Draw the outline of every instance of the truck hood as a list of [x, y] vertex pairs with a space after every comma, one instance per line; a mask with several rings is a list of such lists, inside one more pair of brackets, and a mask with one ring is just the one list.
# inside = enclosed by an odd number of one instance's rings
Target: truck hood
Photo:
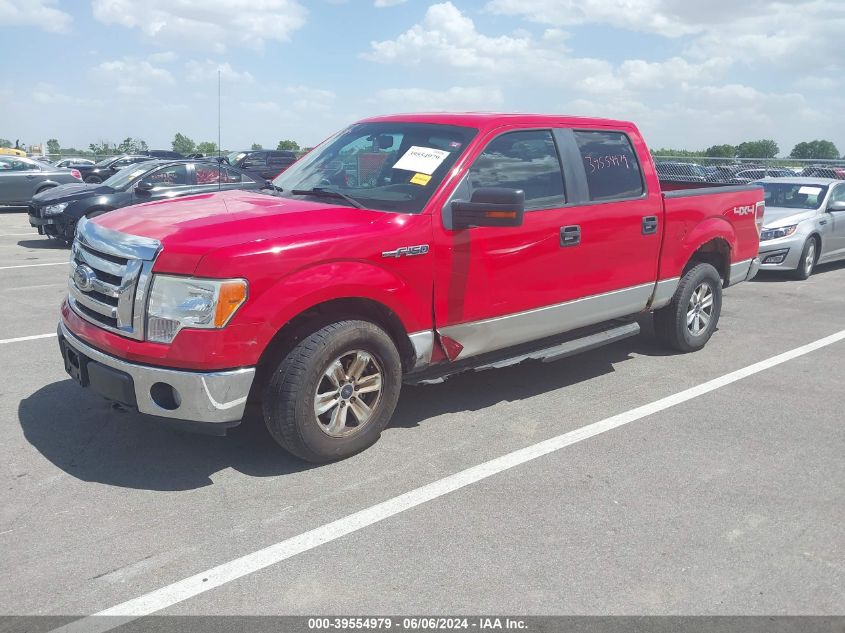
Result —
[[767, 206], [764, 213], [763, 226], [766, 228], [774, 228], [793, 225], [807, 219], [813, 218], [818, 214], [818, 210], [810, 210]]
[[62, 202], [70, 202], [96, 195], [114, 193], [114, 188], [100, 184], [92, 184], [75, 182], [52, 187], [33, 196], [32, 200], [40, 205], [54, 204]]
[[203, 256], [215, 250], [259, 241], [280, 246], [313, 239], [319, 234], [344, 235], [349, 236], [360, 229], [385, 219], [386, 213], [314, 201], [290, 199], [247, 191], [230, 191], [195, 195], [172, 201], [159, 201], [132, 206], [99, 216], [94, 221], [104, 227], [132, 235], [152, 238], [162, 242], [162, 252], [156, 263], [156, 271], [191, 274]]

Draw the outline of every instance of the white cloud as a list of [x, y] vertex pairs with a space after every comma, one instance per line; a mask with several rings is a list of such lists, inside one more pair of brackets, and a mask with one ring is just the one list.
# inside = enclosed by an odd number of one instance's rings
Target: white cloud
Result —
[[291, 35], [305, 24], [307, 11], [297, 0], [204, 0], [199, 7], [191, 2], [167, 0], [92, 0], [94, 18], [106, 24], [117, 24], [130, 28], [137, 28], [149, 38], [166, 46], [208, 49], [223, 52], [229, 44], [260, 50], [266, 41], [287, 41]]
[[68, 31], [72, 20], [71, 15], [55, 7], [57, 0], [0, 0], [0, 25], [5, 27], [14, 26], [36, 26], [46, 31], [60, 33]]
[[401, 111], [490, 110], [500, 105], [504, 102], [503, 92], [498, 88], [482, 87], [466, 87], [457, 86], [442, 90], [432, 90], [417, 88], [393, 88], [381, 90], [376, 94], [376, 102], [389, 104], [391, 108], [397, 109]]
[[565, 84], [568, 89], [591, 95], [614, 95], [621, 98], [636, 90], [654, 90], [688, 80], [705, 81], [714, 79], [724, 73], [731, 63], [721, 57], [714, 57], [695, 64], [677, 56], [658, 63], [634, 59], [626, 61], [617, 67], [605, 60], [572, 56], [566, 46], [568, 35], [559, 29], [547, 29], [541, 38], [534, 38], [527, 32], [493, 37], [479, 32], [474, 22], [450, 2], [430, 6], [422, 21], [391, 40], [371, 43], [370, 51], [364, 54], [365, 58], [376, 62], [435, 68], [450, 68], [466, 71], [514, 84], [528, 78], [557, 90]]
[[222, 81], [230, 83], [252, 83], [254, 79], [253, 75], [247, 71], [240, 72], [235, 70], [229, 63], [224, 63], [220, 64], [207, 59], [205, 61], [201, 61], [192, 60], [186, 63], [187, 79], [190, 82], [217, 82], [218, 70]]
[[288, 87], [284, 91], [284, 100], [286, 105], [295, 110], [303, 112], [326, 112], [331, 109], [335, 101], [336, 97], [335, 93], [329, 90], [315, 88], [301, 85]]
[[175, 83], [173, 75], [167, 70], [153, 65], [150, 61], [129, 57], [116, 60], [103, 62], [91, 70], [91, 76], [119, 94], [133, 96], [147, 94], [154, 90], [160, 90], [164, 87]]
[[152, 63], [171, 63], [176, 60], [177, 57], [175, 53], [171, 51], [161, 52], [152, 54], [147, 57], [148, 61]]
[[363, 56], [367, 59], [385, 63], [397, 63], [411, 65], [425, 64], [431, 68], [442, 65], [468, 69], [504, 70], [514, 62], [525, 58], [535, 47], [530, 37], [501, 36], [493, 37], [484, 35], [477, 31], [474, 23], [449, 1], [429, 7], [422, 22], [412, 27], [394, 39], [371, 43], [370, 51]]
[[374, 0], [374, 6], [377, 8], [382, 8], [394, 6], [407, 2], [407, 0]]
[[[519, 30], [502, 35], [482, 31], [469, 16], [450, 2], [430, 5], [422, 19], [391, 39], [371, 43], [363, 58], [383, 64], [410, 66], [421, 80], [448, 85], [497, 86], [491, 100], [497, 108], [570, 113], [633, 120], [641, 126], [650, 145], [701, 148], [720, 142], [734, 143], [761, 137], [777, 139], [786, 153], [795, 142], [812, 138], [842, 139], [841, 127], [831, 113], [842, 107], [841, 85], [824, 68], [841, 63], [845, 57], [828, 51], [811, 64], [817, 84], [805, 79], [807, 63], [791, 46], [778, 39], [775, 26], [789, 6], [770, 0], [749, 0], [734, 11], [714, 11], [732, 5], [726, 0], [713, 0], [712, 6], [678, 0], [585, 0], [574, 13], [568, 14], [569, 0], [494, 0], [487, 5], [490, 10], [512, 13], [549, 26], [540, 36]], [[682, 32], [691, 35], [672, 47], [683, 52], [663, 59], [633, 58], [617, 62], [576, 56], [570, 48], [572, 42], [563, 26], [591, 22], [673, 35]], [[439, 91], [426, 88], [382, 89], [375, 100], [405, 110], [478, 108], [489, 109], [480, 91], [462, 93], [460, 88]], [[794, 10], [791, 16], [796, 42], [817, 32], [820, 40], [807, 44], [817, 54], [835, 47], [830, 25], [820, 26], [814, 14], [822, 7], [828, 9], [830, 21], [845, 33], [838, 21], [845, 8], [845, 1], [833, 6], [829, 0], [795, 0], [807, 6], [811, 24], [805, 27]], [[761, 40], [772, 34], [771, 50], [749, 45], [745, 57], [735, 50], [746, 40], [737, 35], [738, 44], [724, 40], [736, 31], [736, 21]], [[747, 70], [758, 56], [769, 55], [778, 66], [776, 88], [763, 88], [768, 80]], [[613, 30], [604, 29], [605, 36], [613, 37]], [[762, 26], [754, 30], [755, 18]], [[646, 16], [654, 14], [653, 24]]]
[[39, 82], [34, 87], [31, 93], [31, 98], [35, 103], [47, 105], [60, 106], [69, 106], [90, 107], [101, 106], [103, 102], [97, 99], [90, 99], [67, 94], [62, 92], [55, 86], [49, 83]]
[[749, 65], [760, 63], [799, 67], [807, 62], [827, 69], [842, 68], [841, 40], [845, 27], [845, 3], [840, 0], [743, 0], [710, 0], [703, 2], [683, 0], [512, 0], [490, 0], [485, 7], [488, 11], [498, 14], [521, 17], [534, 22], [561, 27], [584, 24], [606, 25], [620, 29], [652, 33], [671, 38], [685, 37], [690, 42], [686, 51], [704, 60], [712, 56], [728, 57]]
[[627, 29], [658, 33], [662, 35], [675, 37], [698, 32], [701, 28], [696, 24], [687, 23], [661, 5], [674, 4], [663, 0], [629, 0], [625, 2], [606, 0], [493, 0], [487, 4], [487, 9], [495, 13], [514, 16], [520, 16], [539, 23], [566, 26], [590, 23], [600, 23]]

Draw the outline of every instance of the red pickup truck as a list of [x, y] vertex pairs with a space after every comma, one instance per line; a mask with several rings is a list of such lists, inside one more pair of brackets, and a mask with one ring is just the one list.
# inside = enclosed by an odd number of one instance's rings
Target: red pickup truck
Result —
[[218, 433], [240, 422], [248, 402], [260, 404], [268, 429], [281, 446], [303, 459], [320, 462], [347, 457], [373, 444], [391, 419], [403, 382], [435, 382], [459, 371], [507, 365], [530, 358], [554, 360], [638, 333], [638, 315], [652, 311], [659, 340], [684, 353], [702, 348], [716, 329], [724, 288], [750, 278], [758, 271], [758, 241], [763, 212], [763, 190], [752, 185], [707, 187], [702, 183], [659, 183], [653, 160], [637, 128], [629, 122], [558, 116], [474, 113], [387, 116], [363, 120], [337, 133], [277, 177], [267, 193], [227, 191], [141, 205], [80, 222], [72, 251], [69, 295], [63, 305], [58, 337], [66, 369], [75, 379], [112, 400], [181, 425]]

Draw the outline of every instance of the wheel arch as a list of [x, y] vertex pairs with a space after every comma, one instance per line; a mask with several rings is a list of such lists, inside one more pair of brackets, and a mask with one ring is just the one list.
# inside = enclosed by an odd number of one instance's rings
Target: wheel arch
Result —
[[298, 341], [331, 322], [348, 319], [359, 319], [369, 321], [383, 328], [393, 340], [398, 350], [402, 363], [403, 371], [409, 371], [415, 364], [416, 352], [408, 332], [398, 315], [385, 304], [370, 298], [362, 297], [344, 297], [319, 302], [302, 311], [280, 327], [266, 346], [259, 359], [257, 369], [256, 384], [262, 382], [281, 357], [296, 345]]
[[713, 237], [699, 246], [690, 256], [682, 271], [681, 276], [682, 277], [697, 264], [704, 263], [711, 264], [716, 269], [720, 276], [724, 287], [728, 285], [730, 278], [731, 256], [732, 251], [731, 246], [727, 239], [720, 237]]

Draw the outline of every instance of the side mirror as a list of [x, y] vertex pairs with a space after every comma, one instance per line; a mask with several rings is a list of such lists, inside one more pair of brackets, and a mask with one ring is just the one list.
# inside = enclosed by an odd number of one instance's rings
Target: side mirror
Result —
[[845, 212], [845, 201], [837, 201], [830, 203], [827, 207], [827, 211], [832, 212]]
[[473, 192], [470, 201], [455, 200], [451, 202], [452, 218], [452, 224], [455, 229], [484, 226], [495, 227], [513, 227], [522, 225], [524, 214], [524, 191], [515, 189], [503, 188], [479, 188]]
[[146, 180], [142, 180], [135, 186], [135, 191], [140, 194], [146, 194], [150, 193], [153, 189], [155, 185], [150, 181]]

